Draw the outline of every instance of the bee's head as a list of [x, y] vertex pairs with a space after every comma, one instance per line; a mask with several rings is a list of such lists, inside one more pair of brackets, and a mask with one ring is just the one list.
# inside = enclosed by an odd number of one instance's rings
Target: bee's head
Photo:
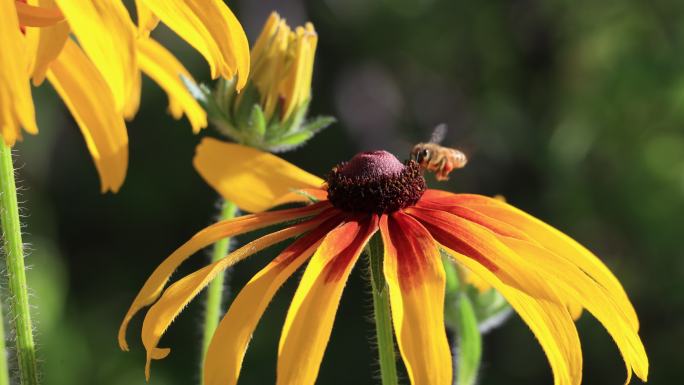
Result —
[[428, 159], [430, 155], [430, 150], [427, 148], [419, 144], [414, 147], [411, 154], [412, 155], [412, 159], [418, 163], [418, 164], [422, 164], [424, 160]]

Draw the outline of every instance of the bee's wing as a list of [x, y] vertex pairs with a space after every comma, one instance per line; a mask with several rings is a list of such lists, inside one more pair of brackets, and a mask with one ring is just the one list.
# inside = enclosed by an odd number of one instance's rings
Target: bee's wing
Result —
[[430, 139], [430, 143], [440, 144], [445, 138], [447, 131], [448, 127], [445, 123], [441, 123], [435, 127], [433, 131]]

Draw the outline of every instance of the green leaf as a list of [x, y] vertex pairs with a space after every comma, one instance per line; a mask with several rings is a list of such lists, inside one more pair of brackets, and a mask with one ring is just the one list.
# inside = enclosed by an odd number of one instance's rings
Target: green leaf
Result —
[[457, 335], [457, 351], [456, 355], [457, 365], [457, 385], [472, 385], [476, 383], [477, 376], [481, 360], [482, 348], [482, 339], [478, 325], [478, 321], [472, 304], [468, 296], [463, 292], [459, 297], [458, 302], [457, 327], [455, 331]]

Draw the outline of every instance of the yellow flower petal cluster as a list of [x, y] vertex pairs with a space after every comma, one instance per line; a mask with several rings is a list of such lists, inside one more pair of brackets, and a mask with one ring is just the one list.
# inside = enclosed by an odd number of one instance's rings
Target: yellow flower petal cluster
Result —
[[261, 101], [266, 118], [270, 119], [280, 106], [282, 120], [286, 120], [295, 110], [310, 98], [311, 84], [314, 59], [318, 38], [312, 24], [307, 22], [305, 26], [299, 26], [293, 31], [277, 13], [272, 12], [251, 52], [252, 70], [251, 79], [261, 96]]
[[121, 0], [30, 0], [26, 1], [0, 0], [0, 40], [3, 48], [0, 53], [0, 133], [5, 143], [10, 146], [22, 138], [22, 129], [32, 135], [38, 132], [29, 80], [37, 87], [47, 78], [70, 110], [81, 130], [100, 176], [102, 191], [118, 191], [125, 177], [128, 159], [128, 139], [124, 119], [133, 119], [139, 107], [141, 88], [141, 73], [145, 73], [163, 88], [169, 97], [169, 111], [177, 120], [185, 113], [195, 133], [207, 125], [206, 113], [184, 86], [182, 77], [192, 80], [191, 75], [169, 51], [148, 36], [150, 32], [162, 21], [202, 54], [209, 63], [213, 77], [237, 78], [236, 87], [239, 91], [244, 86], [249, 72], [250, 60], [247, 38], [239, 22], [227, 6], [221, 0], [135, 0], [139, 23], [137, 29]]

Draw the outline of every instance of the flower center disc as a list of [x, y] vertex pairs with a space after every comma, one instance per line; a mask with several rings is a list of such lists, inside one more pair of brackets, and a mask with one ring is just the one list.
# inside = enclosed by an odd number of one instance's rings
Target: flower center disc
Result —
[[403, 164], [393, 155], [386, 151], [361, 152], [355, 156], [348, 162], [344, 162], [334, 167], [327, 178], [328, 188], [328, 198], [334, 206], [344, 211], [375, 213], [390, 213], [414, 205], [423, 194], [426, 188], [425, 180], [417, 163], [411, 160], [407, 161]]

